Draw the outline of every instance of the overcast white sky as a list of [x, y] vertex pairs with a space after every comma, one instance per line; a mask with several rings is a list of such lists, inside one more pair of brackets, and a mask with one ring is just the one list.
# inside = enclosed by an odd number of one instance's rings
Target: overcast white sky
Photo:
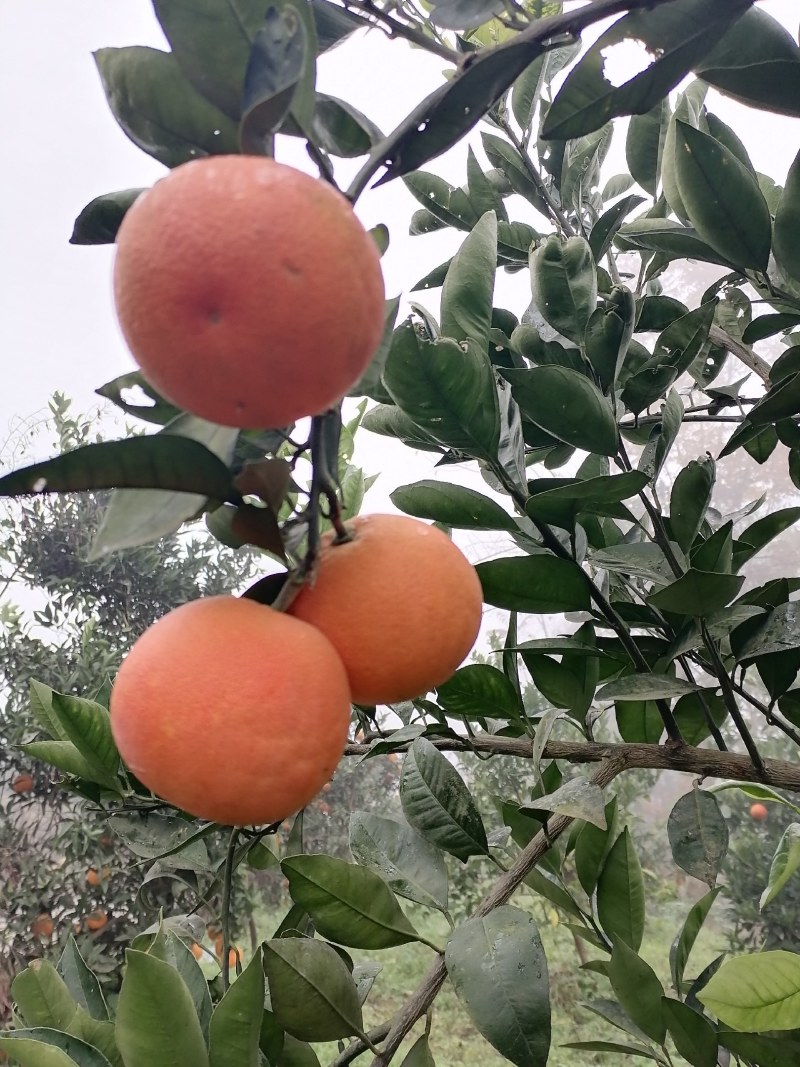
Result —
[[[74, 397], [76, 411], [91, 407], [94, 388], [134, 366], [115, 324], [110, 287], [111, 247], [73, 247], [68, 242], [75, 216], [93, 196], [116, 189], [152, 184], [165, 170], [133, 146], [118, 128], [106, 105], [91, 53], [97, 48], [133, 44], [165, 45], [148, 0], [4, 0], [0, 6], [0, 129], [3, 135], [5, 165], [0, 216], [2, 255], [0, 262], [0, 344], [3, 372], [0, 394], [0, 444], [19, 420], [43, 409], [55, 389]], [[387, 131], [420, 99], [440, 83], [443, 65], [439, 59], [373, 32], [332, 51], [320, 64], [319, 86], [352, 101]], [[450, 231], [412, 239], [407, 236], [408, 221], [415, 204], [399, 181], [363, 196], [358, 211], [366, 224], [387, 223], [393, 240], [384, 262], [387, 294], [395, 294], [452, 254], [461, 238]], [[799, 123], [739, 107], [717, 96], [713, 109], [735, 126], [759, 167], [782, 181], [800, 142]], [[392, 487], [425, 475], [430, 461], [367, 433], [361, 448], [362, 462], [369, 472], [384, 471], [368, 502], [372, 511], [385, 506]], [[503, 304], [521, 315], [530, 297], [525, 272], [510, 278], [502, 274]], [[465, 145], [428, 165], [459, 185], [464, 181]], [[770, 0], [762, 5], [797, 35], [800, 6], [796, 0]], [[279, 146], [279, 158], [311, 169], [299, 142]], [[619, 136], [609, 173], [623, 168], [624, 137]], [[517, 218], [528, 218], [526, 204], [517, 201]], [[354, 165], [341, 164], [344, 181]]]

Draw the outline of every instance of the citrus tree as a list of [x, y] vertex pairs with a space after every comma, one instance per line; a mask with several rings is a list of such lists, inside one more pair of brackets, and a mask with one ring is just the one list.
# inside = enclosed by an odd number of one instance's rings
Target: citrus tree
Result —
[[[800, 49], [786, 30], [749, 0], [596, 0], [572, 11], [557, 3], [445, 0], [429, 5], [287, 0], [268, 6], [246, 0], [153, 0], [171, 50], [103, 49], [95, 56], [110, 107], [128, 137], [172, 170], [152, 193], [129, 189], [97, 198], [77, 219], [74, 242], [118, 242], [114, 289], [121, 324], [141, 371], [103, 386], [103, 395], [163, 429], [117, 442], [93, 444], [2, 477], [6, 496], [115, 489], [93, 551], [110, 552], [168, 533], [201, 514], [220, 541], [261, 548], [268, 571], [242, 598], [212, 597], [177, 608], [149, 628], [124, 663], [109, 704], [33, 685], [41, 723], [52, 736], [39, 753], [110, 815], [122, 808], [155, 858], [190, 864], [195, 848], [227, 821], [221, 990], [209, 986], [188, 945], [189, 917], [175, 914], [131, 942], [116, 1010], [110, 1009], [72, 942], [56, 966], [34, 962], [12, 984], [17, 1027], [0, 1037], [0, 1047], [23, 1064], [223, 1065], [334, 1062], [432, 1064], [437, 996], [448, 979], [478, 1030], [507, 1060], [528, 1067], [553, 1062], [547, 961], [526, 891], [557, 909], [608, 989], [591, 1007], [619, 1033], [572, 1047], [671, 1064], [796, 1064], [800, 1047], [800, 955], [781, 949], [718, 958], [697, 974], [690, 953], [715, 900], [730, 837], [720, 790], [797, 814], [800, 640], [795, 573], [748, 585], [750, 561], [800, 518], [800, 508], [750, 500], [754, 465], [784, 456], [792, 484], [800, 485], [800, 154], [785, 177], [757, 173], [738, 134], [712, 111], [709, 89], [785, 117], [790, 137], [800, 110]], [[688, 782], [660, 833], [677, 866], [707, 887], [675, 932], [666, 987], [641, 953], [648, 916], [635, 832], [621, 817], [614, 784], [636, 769], [681, 771]], [[408, 40], [449, 64], [443, 83], [385, 135], [354, 104], [315, 91], [317, 57], [365, 27]], [[401, 179], [420, 202], [411, 233], [450, 228], [465, 233], [458, 253], [413, 287], [441, 290], [439, 313], [383, 295], [377, 259], [386, 231], [365, 237], [349, 208], [374, 183]], [[370, 758], [402, 753], [401, 818], [352, 812], [349, 860], [305, 848], [302, 814], [280, 828], [316, 792], [341, 756]], [[346, 457], [351, 435], [379, 432], [432, 456], [431, 478], [394, 490], [399, 517], [357, 517], [365, 485]], [[244, 861], [281, 868], [292, 909], [244, 969], [229, 951], [234, 872]], [[374, 955], [417, 940], [432, 953], [427, 976], [394, 1016], [366, 1029], [362, 1008], [378, 978]], [[495, 801], [507, 832], [492, 832], [468, 785], [470, 759], [520, 761], [533, 786]], [[445, 858], [497, 873], [471, 915], [456, 923], [449, 911]], [[504, 642], [492, 662], [461, 666], [478, 631], [480, 601], [508, 613]], [[479, 126], [488, 170], [469, 147], [464, 185], [453, 187], [424, 167]], [[798, 824], [790, 819], [765, 876], [764, 905], [778, 897], [799, 866]], [[473, 570], [428, 520], [447, 530], [489, 531], [507, 546]], [[627, 40], [645, 46], [648, 66], [619, 85], [605, 74], [605, 54]], [[684, 260], [711, 265], [714, 279], [694, 307], [669, 292]], [[317, 183], [269, 158], [281, 136], [302, 137], [320, 174]], [[499, 305], [499, 272], [530, 271], [531, 303], [514, 311]], [[430, 937], [400, 906], [398, 896], [449, 920], [447, 938]], [[607, 179], [603, 168], [613, 135], [624, 137], [627, 171]], [[716, 460], [732, 456], [741, 474], [715, 497]], [[344, 427], [338, 403], [346, 395], [373, 402]], [[338, 192], [339, 159], [364, 158], [349, 187]], [[540, 616], [557, 617], [558, 636], [528, 637]], [[619, 18], [581, 50], [580, 36], [609, 15]], [[675, 462], [701, 423], [701, 456]], [[482, 490], [460, 485], [451, 468], [479, 472]], [[180, 762], [202, 745], [215, 759]], [[309, 435], [287, 423], [310, 415]], [[213, 773], [230, 758], [238, 773]]]

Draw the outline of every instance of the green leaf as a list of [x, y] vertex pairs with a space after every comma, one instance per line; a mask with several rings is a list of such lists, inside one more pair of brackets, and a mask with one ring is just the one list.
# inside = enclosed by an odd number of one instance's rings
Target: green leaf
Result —
[[594, 893], [601, 869], [618, 833], [616, 798], [612, 798], [605, 806], [604, 814], [607, 829], [602, 829], [589, 823], [579, 831], [575, 844], [574, 857], [576, 871], [580, 884], [589, 897]]
[[542, 317], [561, 334], [578, 344], [582, 342], [586, 327], [597, 302], [596, 266], [588, 242], [580, 237], [562, 238], [552, 234], [532, 254], [530, 262], [532, 293], [535, 304]]
[[706, 56], [696, 70], [705, 81], [737, 100], [783, 114], [798, 116], [800, 93], [800, 49], [786, 28], [765, 11], [752, 7], [725, 35], [714, 50]]
[[714, 902], [721, 891], [721, 887], [716, 887], [710, 890], [693, 905], [686, 918], [680, 932], [671, 945], [669, 955], [671, 976], [674, 988], [679, 993], [682, 989], [685, 971], [689, 956], [707, 916]]
[[108, 787], [109, 783], [107, 778], [103, 773], [99, 782], [89, 762], [82, 756], [77, 748], [69, 741], [41, 741], [28, 743], [20, 746], [20, 750], [33, 757], [61, 771], [67, 775]]
[[77, 1004], [65, 982], [50, 962], [45, 960], [35, 960], [16, 976], [11, 984], [11, 993], [19, 1013], [26, 1024], [30, 1027], [43, 1027], [58, 1030], [66, 1030], [74, 1016], [77, 1009]]
[[610, 849], [597, 883], [597, 910], [601, 927], [609, 938], [618, 937], [637, 952], [643, 937], [645, 913], [644, 883], [640, 863], [627, 826]]
[[629, 743], [658, 744], [664, 729], [663, 720], [655, 700], [620, 700], [615, 703], [615, 716], [618, 730], [623, 741]]
[[583, 374], [570, 368], [549, 365], [522, 370], [502, 370], [502, 376], [511, 383], [513, 395], [524, 415], [542, 429], [563, 442], [586, 451], [609, 456], [615, 455], [618, 447], [616, 421], [610, 403], [593, 382]]
[[[195, 517], [209, 502], [209, 496], [178, 491], [167, 492], [156, 489], [149, 492], [134, 490], [116, 490], [112, 495], [92, 544], [89, 558], [94, 561], [111, 552], [148, 543], [177, 531], [183, 523]], [[175, 436], [195, 441], [226, 466], [232, 461], [239, 434], [237, 429], [214, 424], [190, 414], [184, 413], [178, 416], [156, 435], [156, 439], [163, 437], [174, 440]]]
[[104, 91], [113, 115], [125, 134], [143, 151], [168, 167], [175, 167], [197, 157], [238, 152], [238, 133], [236, 123], [197, 92], [185, 78], [174, 55], [151, 47], [130, 46], [122, 48], [103, 48], [94, 53]]
[[178, 492], [195, 493], [218, 500], [225, 500], [231, 491], [230, 474], [225, 464], [205, 447], [197, 442], [181, 436], [159, 434], [113, 442], [105, 442], [84, 446], [47, 461], [19, 469], [0, 478], [0, 496], [11, 497], [53, 492], [70, 492], [121, 487], [170, 489]]
[[496, 462], [500, 433], [500, 417], [493, 369], [486, 353], [474, 342], [468, 341], [465, 348], [448, 338], [433, 343], [418, 336], [412, 324], [408, 322], [396, 329], [384, 372], [384, 385], [394, 401], [424, 433], [443, 445], [479, 459]]
[[652, 108], [643, 114], [631, 116], [626, 141], [626, 159], [629, 171], [635, 181], [653, 197], [657, 195], [665, 138], [670, 115], [669, 99], [665, 97]]
[[774, 232], [774, 251], [775, 257], [781, 267], [796, 280], [800, 280], [800, 153], [799, 151], [790, 168], [782, 195], [775, 215]]
[[762, 1067], [795, 1067], [800, 1060], [800, 1042], [794, 1041], [784, 1036], [778, 1038], [749, 1033], [738, 1033], [720, 1029], [718, 1036], [720, 1045], [741, 1057]]
[[427, 1036], [423, 1034], [415, 1042], [403, 1060], [400, 1067], [435, 1067], [435, 1062], [429, 1048], [428, 1040]]
[[772, 242], [772, 226], [770, 212], [756, 179], [730, 150], [710, 136], [682, 121], [676, 121], [676, 168], [679, 191], [690, 220], [702, 239], [732, 263], [740, 267], [766, 271]]
[[723, 574], [702, 571], [691, 568], [679, 579], [647, 597], [647, 603], [660, 610], [680, 614], [695, 616], [706, 616], [721, 609], [736, 597], [744, 582], [744, 576]]
[[750, 1031], [793, 1030], [800, 1026], [800, 955], [782, 949], [741, 956], [725, 961], [697, 997], [702, 1004], [722, 1022], [737, 1029]]
[[599, 263], [610, 247], [614, 237], [622, 224], [625, 218], [635, 207], [644, 202], [643, 198], [635, 194], [630, 194], [605, 211], [600, 217], [593, 227], [588, 240], [595, 262]]
[[302, 129], [308, 130], [314, 117], [315, 49], [313, 20], [308, 6], [293, 0], [278, 0], [267, 7], [263, 22], [256, 35], [250, 51], [244, 81], [241, 118], [239, 132], [242, 151], [254, 154], [263, 150], [263, 146], [278, 129], [289, 112]]
[[501, 670], [486, 664], [472, 663], [460, 669], [445, 683], [437, 687], [437, 699], [441, 707], [454, 714], [468, 718], [490, 718], [503, 719], [518, 718], [520, 714], [520, 703], [516, 689]]
[[483, 131], [481, 137], [484, 150], [491, 164], [503, 174], [514, 192], [525, 198], [535, 208], [540, 212], [546, 207], [539, 190], [532, 178], [521, 152], [504, 139]]
[[530, 809], [548, 811], [585, 821], [596, 826], [602, 830], [606, 830], [605, 805], [602, 790], [596, 785], [579, 776], [570, 780], [551, 793], [537, 798], [528, 805], [523, 805], [520, 809], [523, 813]]
[[785, 418], [793, 416], [800, 410], [800, 373], [796, 373], [780, 380], [770, 388], [757, 404], [752, 407], [747, 417], [749, 423], [759, 426]]
[[[698, 746], [711, 735], [711, 731], [708, 718], [718, 727], [725, 721], [728, 711], [722, 695], [710, 687], [681, 697], [673, 707], [673, 713], [684, 741], [690, 746]], [[698, 645], [700, 640], [698, 635]]]
[[793, 601], [781, 604], [770, 610], [766, 617], [752, 627], [749, 636], [741, 645], [736, 647], [735, 652], [738, 662], [748, 663], [763, 656], [786, 651], [793, 651], [800, 647], [800, 604]]
[[508, 557], [479, 563], [476, 568], [482, 586], [484, 599], [487, 603], [497, 607], [529, 613], [548, 614], [585, 610], [590, 606], [588, 584], [579, 566], [572, 561], [560, 559], [552, 555], [543, 553], [521, 557]]
[[278, 1023], [292, 1036], [303, 1041], [332, 1041], [359, 1033], [363, 1026], [361, 1007], [354, 981], [344, 961], [332, 946], [315, 939], [303, 937], [288, 937], [264, 942], [264, 966], [268, 980], [272, 1010]]
[[[121, 374], [96, 390], [97, 395], [109, 400], [127, 414], [132, 415], [137, 418], [163, 427], [181, 414], [181, 410], [163, 399], [146, 380], [139, 370]], [[135, 390], [144, 394], [144, 399], [138, 403], [136, 399], [124, 398], [122, 394], [130, 390]]]
[[182, 979], [190, 994], [195, 1012], [199, 1020], [202, 1033], [206, 1037], [212, 1012], [212, 1006], [208, 985], [202, 969], [184, 939], [166, 926], [162, 926], [155, 934], [143, 934], [134, 939], [131, 948], [139, 949], [173, 968]]
[[550, 1008], [547, 963], [538, 930], [531, 915], [504, 904], [482, 918], [468, 919], [456, 928], [448, 941], [445, 958], [448, 973], [456, 993], [466, 1008], [477, 1029], [507, 1060], [522, 1067], [543, 1067], [547, 1064], [550, 1045]]
[[614, 945], [608, 968], [608, 976], [617, 999], [636, 1025], [649, 1037], [658, 1044], [664, 1044], [666, 1029], [662, 1007], [663, 987], [652, 969], [620, 935], [614, 935]]
[[[660, 547], [650, 542], [615, 545], [613, 548], [596, 550], [591, 556], [593, 564], [603, 570], [626, 575], [632, 575], [660, 585], [668, 584], [672, 580], [673, 572]], [[671, 547], [679, 562], [683, 565], [684, 557], [678, 545], [671, 541]]]
[[[632, 12], [620, 19], [591, 46], [567, 78], [548, 112], [542, 132], [544, 139], [562, 139], [578, 137], [601, 126], [610, 119], [621, 115], [645, 113], [658, 104], [714, 46], [725, 31], [749, 6], [746, 0], [735, 0], [721, 8], [715, 0], [678, 0], [652, 10]], [[647, 48], [651, 61], [648, 67], [620, 86], [612, 85], [604, 73], [604, 53], [627, 38], [639, 41]]]
[[715, 479], [715, 465], [712, 459], [705, 458], [698, 460], [692, 460], [678, 474], [674, 481], [670, 499], [670, 524], [673, 536], [684, 551], [688, 553], [699, 531], [709, 504]]
[[57, 971], [63, 979], [73, 999], [94, 1019], [104, 1021], [109, 1019], [109, 1011], [98, 979], [86, 964], [79, 950], [74, 937], [70, 935], [58, 960]]
[[696, 788], [679, 798], [669, 815], [667, 829], [674, 862], [687, 873], [713, 887], [727, 851], [729, 835], [727, 825], [715, 796], [710, 792]]
[[718, 1047], [716, 1031], [706, 1018], [682, 1002], [665, 996], [662, 1001], [662, 1010], [669, 1033], [680, 1055], [695, 1067], [717, 1067], [717, 1059]]
[[424, 480], [413, 484], [399, 487], [389, 494], [393, 504], [405, 513], [449, 526], [463, 529], [516, 531], [518, 527], [512, 516], [494, 500], [466, 487], [430, 480]]
[[636, 495], [649, 483], [647, 476], [637, 471], [629, 471], [618, 475], [574, 479], [542, 492], [537, 492], [539, 484], [546, 485], [553, 479], [543, 479], [530, 483], [531, 495], [526, 502], [525, 509], [529, 516], [542, 522], [572, 530], [577, 514], [605, 514], [610, 510], [614, 512], [613, 505]]
[[460, 342], [471, 339], [484, 351], [488, 345], [492, 313], [495, 267], [497, 259], [497, 219], [494, 211], [487, 211], [476, 224], [451, 262], [444, 283], [441, 301], [441, 328], [443, 336]]
[[112, 736], [108, 710], [100, 704], [83, 698], [53, 693], [52, 698], [52, 708], [59, 721], [64, 732], [86, 762], [91, 772], [91, 779], [115, 791], [119, 790], [118, 772], [120, 765], [120, 758]]
[[639, 1044], [597, 1040], [593, 1041], [567, 1042], [563, 1043], [561, 1047], [579, 1050], [614, 1053], [628, 1056], [648, 1059], [662, 1065], [663, 1061], [656, 1052], [647, 1046]]
[[595, 697], [598, 702], [612, 701], [630, 701], [669, 699], [693, 692], [701, 687], [697, 684], [666, 675], [644, 674], [630, 674], [609, 683], [599, 689]]
[[400, 784], [400, 800], [408, 823], [435, 845], [466, 863], [470, 855], [488, 855], [488, 844], [482, 819], [465, 783], [453, 765], [426, 738], [420, 737], [414, 741], [405, 759]]
[[402, 911], [392, 892], [383, 880], [372, 871], [327, 855], [296, 855], [282, 862], [281, 867], [289, 882], [289, 890], [293, 900], [311, 916], [319, 932], [329, 939], [350, 947], [369, 949], [385, 948], [418, 940], [417, 932]]
[[442, 853], [404, 821], [362, 811], [351, 813], [349, 835], [350, 850], [357, 862], [375, 872], [385, 881], [393, 892], [424, 906], [443, 910], [447, 908], [448, 890], [448, 876]]
[[245, 969], [231, 985], [213, 1011], [209, 1026], [209, 1055], [210, 1067], [260, 1067], [259, 1043], [264, 1002], [264, 966], [260, 947]]
[[43, 1028], [19, 1029], [0, 1036], [0, 1050], [11, 1056], [20, 1067], [110, 1067], [108, 1059], [97, 1049], [78, 1038], [52, 1029]]
[[189, 989], [177, 971], [166, 963], [144, 952], [128, 949], [126, 953], [126, 968], [117, 1006], [116, 1039], [126, 1067], [151, 1067], [167, 1058], [171, 1067], [210, 1067], [205, 1042]]
[[759, 905], [761, 911], [775, 899], [789, 880], [800, 867], [800, 823], [791, 823], [785, 828], [772, 860], [767, 886], [760, 898]]
[[82, 210], [76, 218], [70, 242], [75, 245], [90, 245], [113, 244], [124, 216], [135, 201], [145, 190], [141, 188], [132, 188], [101, 195], [93, 199]]
[[608, 393], [614, 388], [625, 361], [632, 336], [636, 309], [633, 294], [623, 286], [615, 286], [606, 304], [595, 309], [587, 326], [585, 338], [586, 357], [597, 375], [604, 391]]

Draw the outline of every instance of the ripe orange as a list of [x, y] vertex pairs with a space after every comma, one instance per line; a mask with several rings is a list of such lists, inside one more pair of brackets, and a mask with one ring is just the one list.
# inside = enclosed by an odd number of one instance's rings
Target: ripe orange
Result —
[[751, 804], [750, 811], [750, 815], [755, 821], [762, 822], [768, 818], [768, 809], [764, 804], [758, 802]]
[[29, 773], [22, 773], [15, 778], [11, 784], [12, 791], [17, 794], [22, 794], [32, 791], [34, 784], [34, 779]]
[[218, 596], [187, 603], [158, 620], [138, 639], [117, 673], [110, 704], [112, 732], [123, 759], [139, 780], [164, 799], [198, 817], [225, 824], [242, 825], [278, 822], [307, 804], [331, 776], [343, 753], [350, 717], [350, 696], [345, 669], [329, 641], [316, 629], [254, 601], [230, 596]]
[[363, 373], [380, 341], [384, 325], [384, 290], [377, 247], [356, 217], [349, 202], [329, 184], [270, 159], [250, 156], [218, 156], [189, 162], [177, 168], [136, 201], [126, 215], [118, 233], [113, 287], [119, 323], [132, 353], [150, 383], [170, 401], [212, 422], [247, 428], [281, 427], [305, 415], [317, 414], [338, 401]]
[[474, 568], [442, 531], [410, 517], [387, 515], [358, 516], [346, 524], [353, 540], [335, 545], [332, 533], [323, 538], [316, 578], [299, 592], [288, 612], [320, 629], [333, 644], [348, 671], [353, 700], [360, 704], [392, 703], [417, 696], [445, 681], [460, 664], [476, 640], [481, 620], [482, 590]]
[[108, 924], [108, 913], [102, 909], [98, 909], [88, 915], [85, 921], [87, 929], [92, 932], [97, 932], [103, 929]]
[[86, 875], [86, 881], [90, 886], [97, 887], [110, 876], [110, 867], [104, 866], [100, 872], [95, 868], [88, 869]]
[[48, 938], [52, 936], [54, 929], [54, 923], [50, 914], [45, 911], [36, 917], [31, 924], [31, 931], [34, 936]]
[[205, 954], [205, 952], [201, 945], [194, 941], [191, 946], [191, 951], [197, 960], [201, 960]]

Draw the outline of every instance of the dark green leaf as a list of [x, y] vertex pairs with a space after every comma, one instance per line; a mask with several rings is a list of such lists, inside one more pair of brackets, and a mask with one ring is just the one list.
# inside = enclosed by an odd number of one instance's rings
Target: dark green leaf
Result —
[[[133, 371], [119, 376], [95, 391], [100, 396], [109, 400], [126, 413], [148, 422], [163, 426], [177, 418], [182, 411], [166, 401], [152, 388], [139, 371]], [[147, 402], [138, 403], [134, 400], [124, 398], [123, 393], [129, 390], [143, 391]]]
[[547, 322], [561, 334], [578, 344], [582, 342], [588, 321], [597, 304], [597, 282], [596, 267], [589, 243], [581, 237], [562, 238], [552, 234], [532, 254], [530, 264], [533, 299], [539, 312]]
[[416, 1040], [400, 1065], [400, 1067], [436, 1067], [435, 1062], [429, 1048], [428, 1037], [424, 1034]]
[[481, 582], [485, 601], [497, 607], [529, 613], [548, 614], [585, 610], [590, 606], [588, 586], [584, 574], [574, 562], [543, 553], [521, 557], [502, 558], [478, 564], [476, 569]]
[[735, 598], [744, 583], [744, 576], [723, 574], [701, 571], [691, 568], [681, 578], [647, 597], [647, 603], [660, 610], [680, 614], [695, 616], [706, 616], [721, 609]]
[[695, 787], [677, 801], [669, 815], [667, 827], [673, 858], [678, 866], [692, 876], [713, 886], [728, 848], [728, 829], [717, 800], [713, 794]]
[[433, 844], [453, 855], [465, 863], [470, 856], [488, 854], [488, 845], [484, 825], [475, 803], [458, 771], [427, 739], [420, 737], [414, 741], [405, 759], [400, 785], [400, 798], [407, 821]]
[[693, 905], [688, 914], [681, 930], [670, 948], [670, 969], [674, 988], [678, 993], [682, 989], [685, 971], [689, 956], [707, 916], [721, 890], [719, 886], [710, 890]]
[[652, 196], [656, 198], [665, 138], [670, 115], [669, 100], [665, 97], [646, 113], [632, 116], [629, 124], [626, 142], [626, 159], [629, 170], [635, 181]]
[[640, 863], [627, 826], [610, 849], [597, 882], [597, 910], [601, 927], [609, 938], [617, 936], [634, 950], [638, 951], [643, 937], [645, 913], [644, 883]]
[[445, 958], [448, 974], [455, 990], [479, 1032], [508, 1060], [520, 1067], [543, 1067], [547, 1064], [550, 1044], [550, 1008], [547, 963], [538, 930], [531, 915], [504, 904], [485, 917], [469, 919], [456, 928], [447, 944]]
[[264, 967], [268, 981], [272, 1010], [279, 1025], [295, 1038], [302, 1041], [329, 1041], [353, 1035], [362, 1029], [362, 1013], [355, 984], [347, 965], [332, 946], [315, 939], [304, 937], [288, 937], [264, 942]]
[[98, 196], [85, 206], [76, 218], [70, 243], [77, 245], [113, 244], [124, 216], [135, 201], [145, 190], [141, 188], [132, 188]]
[[622, 1006], [637, 1026], [649, 1037], [658, 1044], [664, 1044], [666, 1029], [662, 1007], [663, 987], [652, 969], [623, 938], [617, 935], [613, 937], [614, 945], [609, 964], [608, 975], [614, 992]]
[[473, 663], [459, 669], [447, 682], [437, 687], [437, 700], [446, 711], [468, 718], [487, 718], [506, 719], [519, 717], [520, 709], [518, 696], [513, 686], [502, 671], [487, 664]]
[[675, 478], [670, 499], [670, 523], [673, 537], [684, 551], [688, 553], [698, 533], [710, 501], [715, 478], [715, 464], [709, 457], [698, 460], [692, 460]]
[[609, 249], [614, 237], [625, 218], [635, 207], [644, 202], [642, 197], [635, 194], [631, 194], [618, 202], [603, 213], [593, 227], [588, 240], [595, 261], [599, 262]]
[[49, 1028], [34, 1028], [30, 1029], [19, 1029], [0, 1035], [0, 1051], [13, 1057], [14, 1062], [22, 1067], [110, 1067], [109, 1060], [97, 1049], [80, 1039]]
[[[800, 280], [800, 153], [799, 151], [788, 173], [785, 187], [775, 215], [774, 244], [774, 254], [780, 266], [796, 280]], [[798, 70], [800, 70], [800, 56], [798, 56]]]
[[513, 518], [495, 501], [469, 488], [430, 480], [426, 480], [410, 485], [398, 487], [390, 496], [394, 505], [405, 513], [456, 528], [479, 530], [502, 530], [515, 531], [519, 528]]
[[586, 357], [597, 375], [605, 393], [612, 392], [624, 364], [634, 329], [635, 305], [633, 294], [623, 286], [615, 286], [609, 297], [608, 302], [594, 311], [587, 326], [585, 340]]
[[417, 933], [402, 911], [396, 899], [384, 881], [372, 871], [327, 855], [296, 855], [282, 862], [282, 869], [289, 882], [289, 889], [293, 899], [312, 917], [318, 931], [325, 937], [347, 946], [366, 949], [385, 948], [417, 940]]
[[196, 91], [185, 78], [174, 54], [143, 46], [131, 46], [122, 48], [102, 48], [94, 54], [107, 100], [115, 118], [127, 136], [142, 150], [168, 167], [175, 167], [192, 159], [209, 155], [237, 153], [238, 149], [237, 126], [231, 119]]
[[591, 897], [595, 890], [601, 869], [618, 833], [617, 818], [617, 798], [612, 798], [605, 807], [606, 830], [588, 823], [579, 832], [576, 840], [574, 854], [576, 872], [580, 883], [587, 895]]
[[604, 685], [596, 694], [597, 701], [653, 700], [669, 699], [693, 692], [699, 688], [698, 684], [665, 675], [653, 674], [630, 674]]
[[684, 741], [689, 745], [698, 746], [711, 735], [711, 724], [720, 727], [727, 717], [728, 712], [723, 698], [710, 687], [695, 693], [686, 694], [677, 701], [673, 709], [673, 713]]
[[87, 1013], [91, 1018], [102, 1021], [109, 1020], [109, 1013], [100, 982], [86, 964], [72, 935], [70, 935], [58, 961], [57, 968], [58, 972], [63, 979], [72, 997]]
[[259, 1047], [265, 988], [262, 954], [260, 947], [243, 972], [225, 993], [213, 1012], [209, 1027], [209, 1055], [210, 1067], [261, 1067]]
[[460, 342], [472, 339], [482, 351], [487, 349], [491, 324], [495, 266], [497, 259], [497, 220], [493, 211], [487, 211], [475, 225], [452, 260], [444, 282], [441, 303], [441, 328], [443, 336]]
[[503, 370], [502, 374], [511, 384], [513, 394], [523, 415], [549, 434], [574, 447], [607, 456], [617, 454], [617, 426], [611, 405], [589, 378], [575, 370], [551, 365], [524, 370]]
[[682, 1002], [665, 996], [662, 1002], [662, 1009], [669, 1033], [680, 1055], [695, 1067], [717, 1067], [717, 1055], [718, 1047], [716, 1031], [706, 1018]]

